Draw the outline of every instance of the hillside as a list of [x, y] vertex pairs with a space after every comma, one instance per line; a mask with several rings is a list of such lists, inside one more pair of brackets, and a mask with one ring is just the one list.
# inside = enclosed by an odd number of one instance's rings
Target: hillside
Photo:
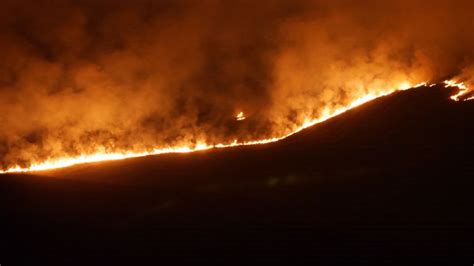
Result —
[[[449, 261], [454, 257], [471, 263], [474, 216], [472, 209], [474, 126], [474, 102], [453, 102], [448, 97], [454, 90], [441, 87], [423, 87], [380, 98], [276, 143], [199, 152], [188, 154], [171, 154], [81, 165], [63, 169], [26, 175], [0, 175], [0, 202], [3, 215], [6, 248], [0, 264], [15, 265], [23, 259], [25, 263], [46, 261], [50, 264], [79, 264], [80, 258], [91, 264], [96, 260], [125, 262], [145, 259], [210, 257], [214, 260], [224, 258], [241, 258], [251, 255], [268, 259], [306, 257], [333, 263], [361, 258], [407, 256], [429, 257]], [[15, 255], [20, 249], [23, 255]]]

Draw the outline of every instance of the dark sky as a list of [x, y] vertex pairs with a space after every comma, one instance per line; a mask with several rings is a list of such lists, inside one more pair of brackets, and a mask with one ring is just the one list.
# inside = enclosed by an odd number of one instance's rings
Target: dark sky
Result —
[[[414, 0], [362, 1], [318, 1], [286, 0], [264, 1], [192, 1], [42, 0], [0, 0], [0, 169], [17, 164], [24, 165], [49, 158], [101, 151], [140, 151], [154, 147], [176, 146], [201, 141], [212, 143], [257, 139], [287, 134], [306, 119], [317, 117], [323, 110], [338, 108], [366, 94], [389, 88], [397, 88], [404, 83], [416, 84], [423, 81], [438, 82], [450, 77], [472, 83], [474, 47], [474, 21], [471, 14], [474, 7], [473, 1], [436, 1]], [[237, 123], [234, 116], [243, 110], [248, 119]]]

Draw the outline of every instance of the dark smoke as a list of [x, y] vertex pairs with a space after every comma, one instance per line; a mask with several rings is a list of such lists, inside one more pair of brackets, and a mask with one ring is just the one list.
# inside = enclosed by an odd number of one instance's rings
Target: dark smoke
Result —
[[[8, 1], [2, 0], [0, 10], [0, 169], [56, 157], [104, 151], [144, 150], [199, 142], [216, 143], [259, 139], [288, 133], [307, 118], [316, 117], [326, 108], [337, 108], [370, 91], [397, 86], [403, 82], [437, 81], [455, 77], [470, 83], [473, 71], [474, 21], [471, 14], [474, 7], [473, 1], [328, 1], [277, 0], [273, 1], [167, 1], [145, 0], [132, 1], [102, 0], [29, 0]], [[249, 119], [237, 123], [234, 116], [243, 110]]]

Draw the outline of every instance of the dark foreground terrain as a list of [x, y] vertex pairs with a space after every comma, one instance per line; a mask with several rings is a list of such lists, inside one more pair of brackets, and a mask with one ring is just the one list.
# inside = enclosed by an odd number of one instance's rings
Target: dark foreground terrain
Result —
[[210, 151], [188, 154], [173, 154], [86, 165], [31, 175], [0, 175], [1, 241], [0, 265], [4, 266], [25, 264], [30, 265], [68, 265], [163, 264], [170, 258], [177, 261], [205, 258], [209, 261], [242, 261], [249, 264], [262, 260], [281, 261], [291, 264], [308, 258], [325, 264], [362, 263], [366, 261], [395, 262], [402, 256], [407, 262], [426, 264], [433, 262], [448, 265], [472, 265], [474, 261], [474, 165], [473, 161], [474, 135], [474, 102], [457, 103], [448, 99], [453, 89], [434, 87], [413, 90], [378, 99], [275, 144]]

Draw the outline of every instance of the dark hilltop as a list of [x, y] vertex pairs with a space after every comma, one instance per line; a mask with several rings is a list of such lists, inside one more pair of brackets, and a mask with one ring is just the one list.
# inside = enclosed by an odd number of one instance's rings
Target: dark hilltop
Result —
[[469, 265], [474, 262], [472, 248], [474, 219], [472, 190], [474, 186], [474, 165], [472, 158], [474, 143], [474, 102], [452, 102], [448, 96], [455, 93], [454, 89], [437, 86], [413, 89], [377, 99], [320, 124], [316, 125], [277, 143], [206, 151], [189, 154], [171, 154], [83, 165], [47, 172], [0, 176], [0, 195], [3, 249], [0, 257], [2, 265], [87, 265], [124, 263], [137, 266], [142, 261], [163, 262], [167, 259], [186, 260], [205, 258], [215, 261], [243, 260], [255, 258], [273, 261], [288, 259], [289, 263], [309, 259], [329, 264], [373, 260], [387, 262], [403, 256], [413, 262], [452, 262], [457, 259]]

